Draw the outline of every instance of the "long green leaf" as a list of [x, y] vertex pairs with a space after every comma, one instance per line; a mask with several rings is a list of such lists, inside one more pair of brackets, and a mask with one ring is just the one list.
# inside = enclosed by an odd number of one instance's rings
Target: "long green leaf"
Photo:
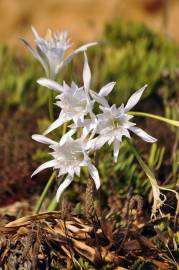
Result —
[[157, 181], [153, 173], [150, 169], [141, 158], [139, 154], [129, 139], [126, 139], [131, 149], [139, 163], [142, 168], [149, 179], [152, 185], [153, 183], [154, 185], [157, 184], [158, 186]]
[[164, 117], [163, 117], [159, 115], [152, 114], [143, 112], [138, 112], [132, 111], [127, 114], [129, 114], [135, 116], [140, 116], [152, 118], [166, 123], [174, 126], [179, 127], [179, 121], [174, 120]]

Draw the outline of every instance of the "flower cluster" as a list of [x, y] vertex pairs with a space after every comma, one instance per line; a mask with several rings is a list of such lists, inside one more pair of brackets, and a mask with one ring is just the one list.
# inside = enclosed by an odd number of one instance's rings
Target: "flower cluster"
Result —
[[[48, 88], [57, 93], [56, 98], [56, 104], [59, 109], [59, 116], [48, 128], [43, 135], [33, 135], [32, 138], [37, 141], [48, 145], [52, 159], [46, 162], [40, 166], [34, 171], [33, 176], [47, 168], [52, 168], [58, 172], [58, 176], [64, 175], [65, 179], [58, 189], [56, 197], [58, 202], [62, 193], [70, 184], [73, 180], [75, 175], [80, 176], [81, 167], [87, 167], [88, 171], [95, 183], [96, 189], [100, 188], [100, 179], [98, 170], [92, 162], [91, 155], [103, 147], [106, 143], [113, 146], [113, 151], [114, 161], [117, 162], [120, 147], [123, 137], [131, 138], [130, 132], [133, 132], [143, 140], [150, 143], [154, 143], [156, 139], [148, 134], [131, 121], [133, 117], [129, 112], [139, 101], [147, 86], [146, 85], [134, 93], [129, 99], [126, 105], [122, 104], [118, 107], [115, 103], [111, 107], [107, 101], [107, 97], [111, 92], [115, 86], [115, 82], [111, 82], [101, 88], [98, 93], [91, 89], [91, 73], [86, 52], [88, 47], [97, 44], [93, 43], [85, 45], [76, 50], [64, 60], [65, 51], [70, 47], [70, 45], [67, 33], [53, 34], [51, 32], [46, 41], [37, 34], [36, 29], [32, 28], [35, 39], [37, 50], [35, 50], [23, 39], [25, 43], [44, 68], [46, 73], [47, 78], [42, 78], [38, 80], [39, 84]], [[70, 86], [65, 82], [61, 85], [54, 80], [60, 69], [74, 57], [74, 55], [82, 51], [84, 52], [83, 85], [79, 87], [73, 81]], [[57, 141], [50, 139], [46, 135], [65, 124], [67, 127], [66, 133]], [[95, 103], [99, 113], [95, 113], [94, 105]]]

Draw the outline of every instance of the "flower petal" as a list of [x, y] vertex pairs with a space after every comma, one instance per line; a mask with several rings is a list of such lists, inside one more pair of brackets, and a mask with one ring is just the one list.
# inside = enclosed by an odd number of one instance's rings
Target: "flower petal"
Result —
[[37, 32], [35, 28], [36, 27], [31, 26], [32, 32], [34, 37], [37, 43], [38, 42], [42, 40], [42, 39]]
[[94, 165], [89, 162], [87, 164], [89, 172], [95, 183], [96, 187], [96, 189], [99, 189], [100, 185], [101, 185], [98, 171]]
[[93, 99], [98, 103], [105, 107], [109, 107], [109, 105], [105, 97], [101, 96], [98, 95], [100, 94], [98, 94], [92, 90], [91, 89], [90, 93]]
[[80, 52], [86, 51], [89, 47], [94, 46], [98, 44], [98, 42], [91, 42], [93, 43], [89, 43], [81, 46], [72, 53], [75, 53], [76, 54]]
[[73, 180], [73, 179], [69, 174], [59, 187], [56, 193], [56, 199], [58, 203], [59, 201], [59, 200], [61, 196], [61, 195], [66, 188], [70, 185]]
[[32, 139], [36, 141], [41, 143], [46, 144], [52, 145], [53, 144], [57, 144], [57, 142], [55, 142], [55, 141], [51, 139], [46, 137], [47, 136], [35, 134], [33, 136], [32, 134]]
[[[88, 150], [95, 150], [96, 143], [96, 139], [98, 138], [93, 138], [95, 139], [91, 139], [87, 140], [85, 149]], [[82, 136], [84, 136], [85, 139], [85, 135], [87, 134], [82, 134]]]
[[42, 171], [47, 168], [54, 167], [56, 165], [56, 161], [55, 160], [52, 160], [48, 161], [39, 166], [33, 173], [31, 176], [32, 177]]
[[115, 82], [111, 82], [109, 83], [100, 89], [99, 94], [99, 96], [104, 97], [102, 96], [107, 96], [113, 89], [115, 84], [117, 83]]
[[119, 151], [120, 141], [115, 139], [114, 142], [114, 149], [113, 153], [114, 157], [114, 161], [117, 162]]
[[94, 43], [89, 43], [80, 47], [74, 51], [74, 52], [67, 57], [63, 63], [63, 65], [59, 66], [59, 69], [63, 66], [69, 63], [74, 57], [74, 56], [80, 52], [86, 51], [89, 47], [96, 45], [97, 45], [97, 42], [92, 42]]
[[59, 118], [52, 123], [44, 133], [44, 135], [46, 135], [62, 125], [64, 123], [68, 121], [68, 119], [69, 118], [65, 117], [61, 112]]
[[129, 131], [130, 130], [140, 137], [143, 138], [141, 139], [147, 142], [152, 143], [153, 143], [157, 141], [157, 139], [153, 137], [140, 128], [132, 126], [133, 127], [129, 127]]
[[41, 78], [37, 80], [37, 83], [48, 88], [53, 90], [59, 93], [62, 93], [63, 91], [63, 87], [61, 85], [54, 81], [46, 78]]
[[109, 136], [107, 135], [108, 136], [102, 135], [100, 136], [99, 136], [94, 139], [95, 141], [94, 148], [97, 150], [101, 148], [109, 139]]
[[31, 47], [31, 46], [24, 38], [20, 37], [20, 40], [26, 45], [28, 49], [36, 59], [40, 62], [44, 69], [46, 74], [48, 74], [48, 66], [47, 64], [42, 58], [36, 50]]
[[72, 129], [70, 130], [65, 134], [64, 134], [62, 138], [61, 138], [59, 143], [61, 144], [59, 145], [64, 145], [62, 144], [66, 143], [66, 141], [70, 139], [72, 135], [74, 135], [76, 131], [76, 129]]
[[85, 90], [89, 90], [90, 86], [91, 78], [91, 73], [90, 68], [88, 63], [88, 59], [86, 54], [84, 51], [84, 61], [83, 74], [83, 78], [84, 86]]
[[140, 89], [133, 94], [129, 99], [125, 107], [125, 112], [127, 112], [137, 104], [141, 97], [143, 93], [147, 86], [147, 84], [145, 85]]

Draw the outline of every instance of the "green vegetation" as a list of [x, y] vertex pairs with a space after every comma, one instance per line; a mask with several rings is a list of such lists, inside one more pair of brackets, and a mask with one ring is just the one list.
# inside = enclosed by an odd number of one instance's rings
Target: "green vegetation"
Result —
[[160, 95], [167, 98], [171, 97], [176, 94], [179, 83], [178, 77], [179, 63], [178, 59], [179, 57], [179, 46], [171, 41], [150, 30], [145, 26], [140, 24], [129, 23], [127, 24], [117, 20], [117, 21], [107, 25], [103, 36], [99, 48], [92, 48], [96, 53], [96, 58], [97, 68], [99, 73], [97, 85], [100, 85], [109, 81], [117, 81], [115, 101], [117, 99], [119, 103], [127, 99], [132, 92], [147, 83], [149, 88], [146, 92], [146, 97], [153, 93]]

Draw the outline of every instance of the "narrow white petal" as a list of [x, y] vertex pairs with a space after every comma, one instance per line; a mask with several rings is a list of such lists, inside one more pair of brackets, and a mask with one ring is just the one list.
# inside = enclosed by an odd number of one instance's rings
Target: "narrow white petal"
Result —
[[56, 161], [55, 160], [52, 160], [48, 161], [39, 166], [33, 173], [31, 176], [32, 177], [42, 171], [47, 168], [54, 167], [56, 165]]
[[130, 127], [129, 129], [137, 135], [143, 139], [141, 140], [147, 141], [145, 142], [153, 143], [157, 141], [157, 139], [153, 137], [140, 128], [136, 127]]
[[28, 49], [36, 59], [40, 62], [44, 69], [46, 73], [47, 75], [48, 73], [48, 66], [47, 64], [42, 58], [36, 50], [31, 47], [31, 46], [24, 38], [20, 37], [20, 40], [26, 45]]
[[109, 140], [108, 138], [108, 145], [111, 145], [114, 141], [115, 138], [112, 134]]
[[[95, 150], [96, 142], [97, 138], [93, 138], [95, 139], [91, 139], [87, 141], [85, 149], [88, 150]], [[84, 133], [83, 136], [85, 137]]]
[[[129, 132], [127, 128], [129, 128], [129, 125], [128, 127], [123, 129], [121, 136], [125, 136], [130, 139], [131, 137]], [[121, 137], [120, 138], [121, 140]]]
[[113, 151], [114, 157], [114, 161], [117, 162], [119, 152], [119, 148], [120, 144], [119, 140], [116, 140], [115, 138], [114, 143], [114, 153]]
[[92, 90], [91, 89], [90, 93], [93, 99], [98, 103], [105, 107], [109, 107], [109, 105], [105, 97], [101, 96], [100, 96], [95, 92]]
[[41, 41], [42, 38], [40, 37], [35, 28], [36, 27], [31, 26], [32, 32], [34, 37], [37, 42], [40, 41]]
[[75, 169], [75, 173], [79, 178], [80, 176], [80, 167], [76, 167]]
[[75, 134], [76, 130], [77, 129], [73, 129], [69, 130], [66, 134], [64, 134], [60, 141], [60, 145], [63, 145], [70, 137], [71, 139], [71, 136]]
[[109, 93], [113, 90], [114, 86], [116, 83], [117, 82], [111, 82], [109, 83], [100, 89], [99, 94], [101, 96], [105, 96], [109, 95]]
[[55, 141], [51, 139], [46, 137], [47, 136], [35, 134], [33, 136], [32, 134], [32, 139], [36, 141], [41, 143], [46, 144], [52, 145], [53, 144], [57, 144], [57, 142], [55, 142]]
[[76, 54], [80, 52], [86, 51], [89, 47], [94, 46], [98, 44], [97, 42], [91, 42], [93, 43], [89, 43], [81, 46], [73, 52]]
[[53, 90], [59, 93], [62, 93], [63, 91], [63, 87], [61, 85], [54, 81], [46, 78], [41, 78], [37, 80], [37, 83], [48, 88]]
[[67, 118], [63, 116], [60, 114], [59, 118], [52, 123], [44, 133], [44, 135], [46, 135], [62, 125], [64, 123], [67, 121]]
[[66, 188], [70, 185], [73, 180], [73, 178], [69, 175], [68, 175], [61, 185], [59, 187], [56, 194], [56, 199], [58, 203], [59, 201], [59, 200], [61, 196], [61, 195]]
[[100, 135], [102, 136], [100, 136], [94, 139], [96, 139], [94, 146], [96, 150], [101, 148], [109, 139], [108, 135], [107, 137]]
[[94, 165], [89, 162], [88, 163], [88, 168], [89, 172], [95, 183], [96, 187], [96, 189], [99, 189], [100, 185], [101, 185], [98, 171]]
[[64, 66], [70, 62], [71, 62], [71, 61], [74, 57], [74, 56], [80, 52], [86, 51], [88, 48], [89, 47], [96, 45], [97, 45], [97, 42], [92, 42], [94, 43], [90, 43], [82, 46], [77, 49], [71, 54], [67, 57], [63, 63], [64, 64], [60, 66], [59, 69], [63, 66]]
[[83, 75], [83, 79], [85, 90], [89, 90], [90, 86], [91, 78], [91, 72], [89, 67], [88, 60], [86, 53], [84, 51], [84, 60]]
[[125, 107], [125, 112], [127, 112], [137, 104], [141, 97], [143, 93], [147, 86], [148, 85], [144, 85], [144, 86], [133, 94], [129, 99]]

